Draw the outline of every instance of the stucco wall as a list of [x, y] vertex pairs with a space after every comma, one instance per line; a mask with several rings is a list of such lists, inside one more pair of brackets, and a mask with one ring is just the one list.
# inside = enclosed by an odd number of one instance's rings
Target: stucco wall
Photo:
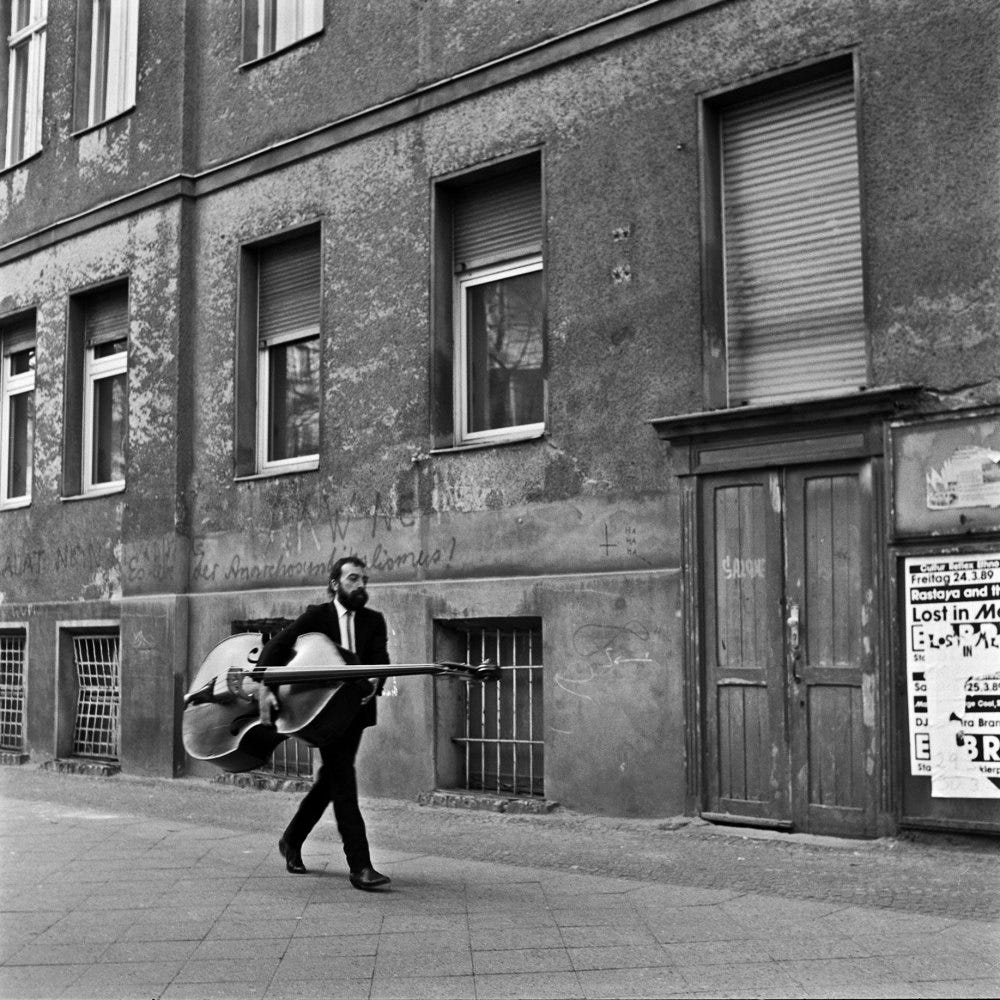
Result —
[[[683, 673], [680, 652], [679, 572], [553, 577], [533, 577], [371, 586], [371, 606], [387, 615], [390, 658], [397, 663], [427, 663], [435, 656], [435, 623], [467, 618], [541, 618], [544, 731], [535, 737], [545, 739], [545, 796], [568, 807], [615, 815], [674, 815], [685, 811]], [[379, 725], [365, 734], [358, 766], [362, 794], [408, 796], [436, 787], [440, 773], [435, 752], [435, 683], [446, 697], [452, 680], [405, 676], [389, 683], [378, 705]], [[219, 639], [223, 623], [243, 618], [297, 615], [305, 605], [324, 600], [321, 588], [274, 592], [204, 595], [191, 601], [192, 650], [200, 660]], [[195, 765], [196, 773], [212, 774], [210, 767]]]

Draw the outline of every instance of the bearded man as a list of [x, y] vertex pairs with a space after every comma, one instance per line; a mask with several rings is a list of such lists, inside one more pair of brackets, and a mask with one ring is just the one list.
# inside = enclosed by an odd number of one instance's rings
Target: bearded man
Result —
[[[322, 764], [311, 787], [277, 844], [289, 874], [306, 874], [300, 850], [306, 838], [331, 803], [347, 862], [352, 886], [367, 891], [389, 884], [390, 879], [373, 868], [364, 822], [358, 801], [355, 760], [364, 728], [377, 724], [375, 697], [380, 694], [385, 679], [354, 682], [367, 686], [360, 710], [342, 735], [319, 747]], [[332, 566], [328, 588], [332, 600], [324, 604], [309, 606], [300, 617], [273, 637], [261, 650], [258, 666], [286, 665], [294, 653], [296, 640], [305, 633], [319, 632], [354, 654], [359, 664], [388, 666], [387, 627], [383, 615], [366, 607], [368, 601], [366, 563], [354, 554], [337, 560]], [[262, 685], [257, 690], [261, 721], [270, 725], [273, 713], [281, 709], [272, 690]]]

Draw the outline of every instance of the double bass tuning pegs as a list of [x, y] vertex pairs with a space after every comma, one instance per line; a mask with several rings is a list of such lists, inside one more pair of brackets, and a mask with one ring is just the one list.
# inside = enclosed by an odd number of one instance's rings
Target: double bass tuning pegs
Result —
[[486, 660], [477, 667], [472, 668], [473, 676], [478, 680], [483, 682], [492, 681], [499, 681], [501, 677], [501, 668], [497, 665], [488, 660]]

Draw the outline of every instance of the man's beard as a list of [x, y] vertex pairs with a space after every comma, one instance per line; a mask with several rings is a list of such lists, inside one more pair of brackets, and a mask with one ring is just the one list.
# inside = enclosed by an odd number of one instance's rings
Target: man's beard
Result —
[[344, 592], [338, 587], [337, 594], [338, 600], [347, 609], [353, 611], [358, 611], [366, 606], [368, 599], [368, 595], [366, 590], [357, 590], [350, 594]]

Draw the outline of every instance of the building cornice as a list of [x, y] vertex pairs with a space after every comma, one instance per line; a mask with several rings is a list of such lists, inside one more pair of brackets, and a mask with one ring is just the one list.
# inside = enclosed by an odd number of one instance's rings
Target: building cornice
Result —
[[647, 0], [637, 5], [356, 112], [312, 130], [195, 173], [178, 173], [53, 223], [0, 245], [0, 266], [129, 215], [144, 212], [178, 199], [197, 199], [332, 150], [378, 132], [611, 45], [616, 44], [731, 0]]

